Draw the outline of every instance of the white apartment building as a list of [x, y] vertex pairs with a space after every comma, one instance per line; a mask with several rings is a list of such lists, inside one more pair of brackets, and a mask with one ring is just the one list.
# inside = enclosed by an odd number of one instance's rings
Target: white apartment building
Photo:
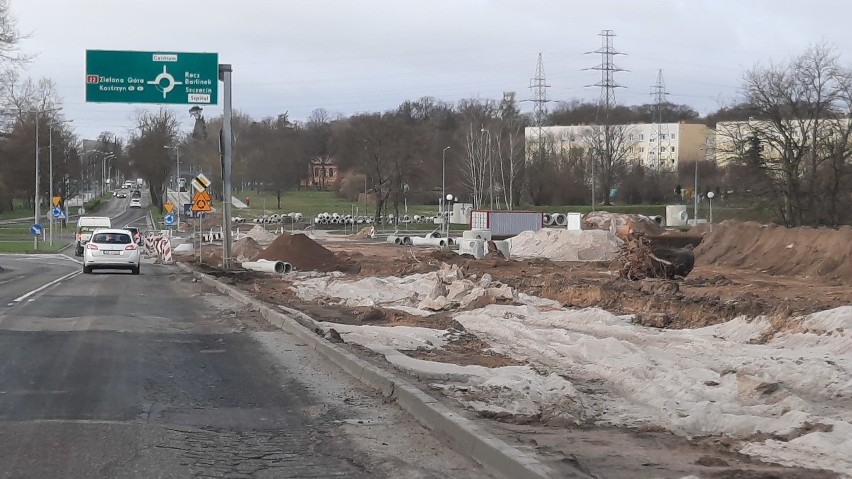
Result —
[[[671, 123], [661, 124], [640, 124], [614, 125], [611, 135], [613, 148], [623, 152], [626, 159], [632, 163], [639, 163], [649, 168], [676, 170], [679, 162], [684, 160], [693, 161], [705, 158], [707, 149], [707, 126], [699, 124]], [[546, 151], [558, 154], [566, 154], [573, 149], [589, 149], [590, 139], [600, 132], [602, 127], [589, 125], [574, 125], [572, 126], [554, 126], [542, 128]], [[538, 149], [538, 127], [529, 127], [524, 131], [527, 144], [527, 153], [530, 158]]]

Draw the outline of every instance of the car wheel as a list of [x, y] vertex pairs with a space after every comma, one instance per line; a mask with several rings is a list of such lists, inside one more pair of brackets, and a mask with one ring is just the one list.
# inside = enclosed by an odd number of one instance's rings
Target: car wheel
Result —
[[92, 273], [92, 268], [84, 265], [83, 268], [83, 272], [84, 274], [88, 274]]
[[140, 273], [140, 267], [136, 266], [138, 267], [134, 267], [131, 271], [133, 275], [139, 275]]

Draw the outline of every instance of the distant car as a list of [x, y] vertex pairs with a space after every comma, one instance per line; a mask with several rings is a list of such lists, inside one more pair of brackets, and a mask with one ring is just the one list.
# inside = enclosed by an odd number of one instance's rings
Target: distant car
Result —
[[133, 190], [131, 193], [131, 198], [140, 198], [141, 196], [141, 191], [139, 190]]
[[123, 191], [119, 191], [115, 196], [118, 198], [125, 198], [127, 197], [127, 193]]
[[132, 236], [131, 232], [125, 229], [98, 229], [93, 232], [90, 240], [86, 244], [83, 259], [83, 272], [89, 274], [95, 269], [129, 269], [133, 275], [138, 275], [140, 271], [140, 251]]
[[141, 200], [140, 198], [132, 198], [130, 201], [129, 207], [134, 208], [140, 208], [142, 207]]

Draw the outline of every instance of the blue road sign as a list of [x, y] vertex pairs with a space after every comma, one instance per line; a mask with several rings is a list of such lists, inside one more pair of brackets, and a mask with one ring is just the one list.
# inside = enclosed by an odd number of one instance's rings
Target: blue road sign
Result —
[[192, 207], [192, 203], [186, 203], [184, 204], [183, 205], [183, 211], [184, 217], [188, 218], [192, 218], [194, 217], [193, 213], [191, 209]]
[[171, 225], [173, 224], [175, 220], [173, 214], [169, 213], [164, 216], [164, 223], [167, 225]]
[[54, 218], [58, 218], [62, 215], [62, 211], [58, 206], [54, 206], [52, 210], [52, 214]]
[[34, 224], [33, 226], [32, 224], [30, 231], [32, 235], [37, 236], [43, 234], [44, 230], [44, 228], [39, 224]]

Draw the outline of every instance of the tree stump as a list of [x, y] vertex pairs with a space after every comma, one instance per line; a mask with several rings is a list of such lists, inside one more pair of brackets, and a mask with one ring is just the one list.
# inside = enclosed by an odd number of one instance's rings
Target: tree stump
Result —
[[654, 248], [652, 242], [641, 233], [632, 232], [627, 235], [621, 251], [613, 263], [621, 277], [633, 280], [638, 280], [646, 278], [662, 278], [669, 279], [684, 278], [690, 273], [694, 266], [694, 253], [691, 245], [681, 248]]

